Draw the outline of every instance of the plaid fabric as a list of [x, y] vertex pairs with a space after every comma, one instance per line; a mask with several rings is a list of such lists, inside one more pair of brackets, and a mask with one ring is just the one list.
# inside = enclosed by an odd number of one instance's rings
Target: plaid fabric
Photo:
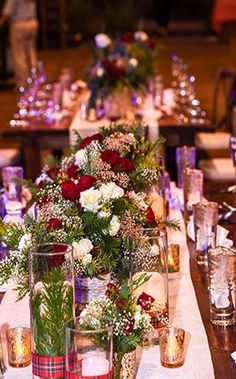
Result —
[[41, 357], [36, 354], [32, 353], [32, 370], [33, 374], [38, 376], [42, 378], [60, 378], [64, 377], [65, 373], [65, 356], [45, 357]]
[[71, 373], [66, 371], [66, 379], [113, 379], [113, 370], [111, 370], [108, 374], [93, 376], [84, 376], [77, 374]]

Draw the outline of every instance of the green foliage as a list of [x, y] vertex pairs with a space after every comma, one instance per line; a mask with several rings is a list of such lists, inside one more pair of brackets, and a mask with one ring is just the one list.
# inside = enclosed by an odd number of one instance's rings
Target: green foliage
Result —
[[61, 267], [54, 267], [51, 272], [45, 275], [42, 281], [43, 288], [32, 294], [32, 319], [34, 331], [35, 343], [36, 351], [39, 356], [60, 356], [65, 354], [65, 324], [73, 318], [73, 289], [66, 281], [66, 276]]

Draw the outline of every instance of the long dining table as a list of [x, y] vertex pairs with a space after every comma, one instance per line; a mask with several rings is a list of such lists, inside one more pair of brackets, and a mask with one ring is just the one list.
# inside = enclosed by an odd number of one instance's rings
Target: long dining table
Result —
[[[207, 275], [206, 271], [198, 266], [195, 260], [195, 252], [193, 242], [187, 237], [185, 227], [180, 210], [174, 208], [171, 212], [171, 216], [180, 219], [181, 223], [181, 232], [171, 232], [169, 235], [169, 242], [180, 243], [181, 259], [181, 274], [178, 278], [170, 279], [170, 312], [171, 318], [175, 324], [185, 329], [190, 337], [185, 363], [182, 368], [169, 370], [164, 368], [160, 365], [158, 353], [158, 347], [142, 350], [136, 379], [173, 378], [180, 379], [184, 378], [193, 379], [232, 379], [236, 377], [236, 365], [231, 357], [231, 353], [236, 349], [236, 325], [224, 328], [215, 326], [210, 323], [209, 316], [209, 304], [207, 284]], [[12, 290], [6, 292], [5, 298], [0, 306], [0, 323], [2, 330], [18, 320], [18, 322], [29, 322], [28, 298], [24, 300], [22, 305], [19, 303], [15, 304], [15, 296]], [[222, 184], [218, 186], [214, 183], [208, 184], [205, 187], [205, 196], [210, 200], [221, 202], [225, 200], [231, 204], [236, 206], [236, 195], [221, 192], [222, 188]], [[30, 368], [26, 368], [22, 371], [18, 369], [9, 368], [5, 379], [25, 378], [30, 378]], [[236, 243], [236, 231], [233, 223], [236, 221], [233, 219], [229, 222], [224, 222], [222, 225], [230, 231], [229, 237]]]

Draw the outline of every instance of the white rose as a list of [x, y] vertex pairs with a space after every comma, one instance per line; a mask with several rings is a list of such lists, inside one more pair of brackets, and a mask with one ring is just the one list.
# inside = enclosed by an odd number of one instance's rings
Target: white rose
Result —
[[86, 149], [80, 149], [82, 150], [78, 150], [78, 151], [75, 155], [75, 164], [78, 166], [82, 166], [86, 164], [87, 160], [87, 153]]
[[140, 41], [143, 42], [147, 41], [149, 37], [148, 36], [145, 32], [141, 31], [136, 31], [134, 34], [134, 38], [136, 41]]
[[116, 236], [120, 228], [120, 223], [118, 217], [114, 215], [111, 220], [109, 230], [109, 235], [112, 236]]
[[73, 242], [72, 244], [73, 248], [74, 258], [79, 260], [83, 260], [84, 256], [86, 255], [93, 249], [93, 245], [91, 241], [90, 240], [86, 238], [82, 238], [79, 242]]
[[138, 64], [138, 60], [135, 58], [131, 58], [130, 60], [129, 58], [128, 64], [134, 68], [136, 68]]
[[115, 199], [124, 196], [124, 190], [113, 182], [110, 182], [106, 184], [102, 184], [100, 188], [100, 191], [105, 201], [106, 200]]
[[82, 264], [85, 266], [86, 266], [91, 263], [92, 259], [92, 255], [91, 254], [87, 254], [83, 256], [82, 260]]
[[46, 182], [53, 183], [53, 180], [44, 172], [42, 172], [40, 176], [36, 178], [36, 181], [35, 181], [38, 186], [40, 183], [45, 181]]
[[97, 212], [101, 207], [100, 201], [102, 197], [102, 195], [99, 190], [97, 190], [92, 187], [92, 188], [89, 189], [82, 192], [80, 196], [80, 203], [83, 208], [88, 211], [95, 212]]
[[96, 71], [96, 75], [99, 77], [102, 77], [104, 75], [105, 71], [102, 67], [98, 67]]
[[32, 244], [32, 235], [29, 233], [27, 233], [23, 235], [20, 240], [19, 245], [19, 250], [22, 251], [30, 248]]
[[112, 41], [111, 40], [105, 33], [100, 33], [95, 36], [95, 40], [96, 46], [99, 48], [103, 48], [101, 49], [105, 48], [110, 45]]

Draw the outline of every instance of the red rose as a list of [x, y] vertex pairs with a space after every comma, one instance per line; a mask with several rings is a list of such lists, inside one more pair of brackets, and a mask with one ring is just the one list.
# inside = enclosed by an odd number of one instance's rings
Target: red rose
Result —
[[84, 191], [92, 187], [96, 182], [96, 178], [92, 176], [88, 175], [82, 175], [78, 181], [77, 188], [78, 188], [80, 192]]
[[113, 167], [118, 165], [120, 161], [120, 157], [121, 158], [118, 152], [111, 150], [106, 150], [101, 153], [101, 157], [103, 161], [109, 164]]
[[148, 207], [145, 213], [147, 222], [148, 222], [152, 225], [156, 225], [156, 222], [155, 215], [151, 207]]
[[76, 178], [77, 176], [78, 170], [78, 166], [74, 164], [72, 164], [67, 170], [67, 172], [66, 172], [68, 176], [72, 178]]
[[121, 36], [121, 41], [126, 43], [130, 43], [134, 41], [134, 38], [132, 34], [130, 33], [123, 33]]
[[117, 58], [107, 58], [102, 61], [102, 65], [107, 72], [111, 77], [115, 79], [121, 77], [119, 76], [123, 76], [125, 73], [125, 69], [121, 66], [119, 66]]
[[125, 171], [128, 172], [133, 171], [135, 168], [134, 164], [129, 159], [125, 157], [121, 157], [119, 160], [119, 168], [120, 168]]
[[124, 330], [126, 334], [127, 335], [133, 332], [135, 321], [133, 320], [127, 320], [126, 324], [125, 325]]
[[[65, 255], [60, 253], [66, 252], [67, 248], [67, 245], [62, 244], [58, 243], [53, 246], [54, 254], [49, 258], [50, 264], [51, 267], [60, 266], [64, 263], [65, 263]], [[58, 254], [55, 254], [56, 253]]]
[[137, 302], [142, 308], [142, 309], [146, 310], [150, 310], [153, 303], [154, 303], [155, 299], [151, 296], [147, 294], [144, 292], [142, 292], [142, 293], [139, 297], [137, 301]]
[[68, 180], [68, 181], [63, 182], [61, 186], [62, 191], [62, 195], [65, 200], [68, 200], [75, 201], [79, 198], [80, 194], [79, 188], [77, 186], [72, 180]]
[[149, 38], [146, 42], [146, 43], [148, 47], [148, 48], [153, 49], [154, 49], [155, 45], [155, 44], [154, 40], [150, 39]]
[[80, 149], [82, 149], [89, 145], [92, 141], [96, 141], [101, 142], [102, 140], [102, 135], [99, 133], [97, 133], [89, 137], [87, 137], [84, 139], [82, 141], [80, 145]]
[[62, 227], [62, 223], [61, 220], [60, 220], [57, 218], [50, 218], [48, 222], [48, 225], [49, 229], [54, 230], [60, 229]]
[[58, 174], [59, 170], [59, 168], [57, 167], [52, 167], [46, 171], [46, 173], [51, 179], [55, 180]]

